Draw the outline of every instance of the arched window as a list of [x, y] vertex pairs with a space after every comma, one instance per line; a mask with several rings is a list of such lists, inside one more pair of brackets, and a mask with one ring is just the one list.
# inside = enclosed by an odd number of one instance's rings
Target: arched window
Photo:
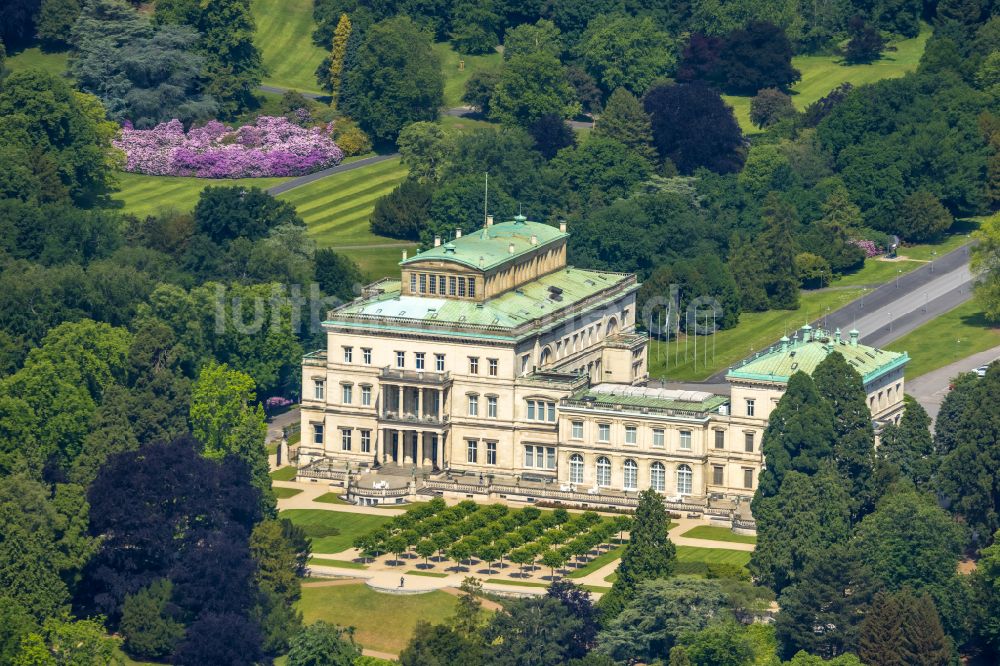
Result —
[[549, 364], [551, 360], [551, 349], [548, 347], [544, 347], [541, 351], [539, 359], [539, 366], [543, 367]]
[[665, 466], [659, 462], [654, 462], [651, 466], [650, 470], [651, 478], [651, 485], [652, 489], [658, 492], [665, 492]]
[[582, 455], [578, 454], [574, 454], [570, 456], [569, 467], [570, 482], [574, 484], [583, 484], [583, 476], [584, 464]]
[[618, 330], [618, 322], [615, 317], [611, 317], [608, 322], [607, 327], [607, 336], [609, 337], [617, 334]]
[[597, 459], [596, 467], [597, 473], [597, 486], [610, 486], [611, 482], [611, 464], [608, 458], [602, 456]]
[[627, 458], [624, 463], [624, 477], [623, 488], [626, 490], [635, 490], [638, 486], [638, 467], [635, 461]]
[[677, 469], [677, 493], [680, 495], [692, 495], [692, 470], [688, 465], [682, 464]]

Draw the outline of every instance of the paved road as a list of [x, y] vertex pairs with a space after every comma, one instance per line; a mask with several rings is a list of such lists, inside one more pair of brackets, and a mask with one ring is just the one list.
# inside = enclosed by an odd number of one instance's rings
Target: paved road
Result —
[[[856, 327], [861, 333], [860, 341], [872, 346], [881, 347], [972, 298], [972, 278], [969, 266], [969, 245], [965, 245], [925, 265], [871, 291], [842, 308], [809, 323], [815, 327], [820, 326], [829, 330], [840, 328], [844, 333]], [[726, 369], [709, 378], [706, 382], [714, 385], [725, 381]], [[806, 323], [789, 321], [790, 328], [797, 328]]]
[[[444, 111], [445, 115], [456, 117], [471, 117], [475, 119], [481, 119], [477, 111], [472, 107], [465, 106], [461, 107], [449, 108]], [[595, 126], [593, 121], [586, 122], [571, 120], [566, 122], [575, 130], [591, 129]]]
[[265, 190], [270, 194], [277, 195], [337, 173], [346, 172], [390, 159], [398, 157], [399, 153], [389, 153], [365, 158], [352, 162], [335, 166], [313, 173], [295, 178], [274, 186]]
[[[329, 95], [302, 91], [295, 91], [307, 98], [328, 103], [331, 99]], [[283, 94], [291, 89], [266, 85], [261, 85], [257, 88], [263, 92], [277, 94]]]
[[906, 393], [912, 395], [925, 409], [932, 419], [936, 419], [942, 402], [947, 393], [951, 378], [963, 372], [967, 372], [1000, 358], [1000, 346], [973, 355], [912, 380], [906, 381]]

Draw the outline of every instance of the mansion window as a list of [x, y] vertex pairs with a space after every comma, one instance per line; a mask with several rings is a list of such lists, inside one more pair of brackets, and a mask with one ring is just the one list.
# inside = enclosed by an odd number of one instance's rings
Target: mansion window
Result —
[[469, 357], [469, 374], [478, 374], [479, 370], [479, 361], [478, 357]]
[[477, 463], [478, 453], [478, 442], [475, 440], [467, 440], [467, 463]]
[[652, 443], [654, 447], [663, 448], [665, 445], [665, 430], [658, 428], [653, 429], [653, 439]]
[[476, 294], [475, 279], [470, 277], [468, 280], [468, 295], [470, 298], [474, 298]]
[[569, 479], [571, 483], [578, 484], [583, 484], [584, 466], [583, 457], [579, 454], [574, 454], [570, 457], [569, 464]]
[[538, 400], [527, 400], [527, 420], [555, 422], [555, 403]]
[[677, 493], [680, 495], [692, 495], [692, 469], [687, 465], [680, 465], [677, 470], [676, 477], [676, 483]]
[[411, 293], [417, 293], [417, 277], [416, 273], [410, 273], [410, 289]]
[[435, 370], [438, 372], [444, 372], [445, 368], [445, 354], [435, 354]]
[[419, 290], [421, 294], [426, 293], [426, 286], [427, 278], [426, 274], [419, 274]]
[[714, 430], [715, 434], [714, 436], [716, 449], [723, 449], [725, 446], [725, 430]]
[[353, 389], [352, 385], [346, 384], [342, 386], [342, 400], [343, 404], [351, 404], [353, 395]]
[[313, 440], [314, 444], [318, 445], [322, 445], [324, 442], [324, 425], [317, 423], [312, 425], [313, 431]]
[[584, 426], [582, 421], [573, 421], [572, 424], [571, 438], [576, 439], [583, 439], [583, 428]]
[[341, 429], [342, 443], [342, 451], [351, 451], [352, 447], [352, 431], [349, 429]]
[[435, 294], [437, 290], [437, 276], [432, 273], [429, 277], [429, 294]]
[[755, 444], [754, 440], [755, 438], [753, 432], [746, 432], [745, 435], [745, 452], [754, 452], [754, 448]]
[[526, 445], [524, 461], [525, 467], [532, 467], [540, 469], [555, 469], [556, 463], [555, 458], [556, 456], [554, 447], [547, 447]]
[[721, 466], [713, 466], [713, 485], [723, 485], [723, 480], [724, 468]]
[[625, 426], [625, 443], [628, 444], [633, 445], [637, 444], [637, 430], [636, 426]]
[[611, 463], [607, 457], [602, 456], [597, 459], [596, 467], [597, 475], [597, 486], [610, 486], [611, 482]]
[[361, 452], [366, 453], [371, 453], [371, 430], [361, 430], [360, 433], [361, 448]]
[[746, 399], [745, 403], [746, 405], [746, 416], [751, 417], [755, 415], [755, 399]]
[[371, 365], [372, 361], [372, 348], [362, 348], [362, 357], [363, 363], [367, 365]]
[[610, 442], [610, 424], [602, 423], [598, 425], [598, 442]]
[[478, 416], [478, 395], [468, 395], [468, 416]]
[[325, 380], [314, 380], [314, 398], [317, 400], [323, 400], [325, 397]]
[[753, 489], [753, 484], [754, 470], [751, 468], [743, 468], [744, 482], [743, 481], [744, 488], [749, 489]]
[[362, 406], [371, 406], [372, 390], [372, 386], [361, 386], [361, 402]]
[[638, 467], [635, 461], [630, 459], [624, 461], [623, 472], [623, 488], [626, 490], [635, 490], [638, 486]]
[[487, 396], [487, 418], [497, 418], [498, 406], [498, 398], [495, 396]]
[[396, 368], [405, 368], [405, 351], [396, 351]]
[[692, 446], [692, 435], [691, 431], [683, 430], [680, 433], [680, 448], [683, 450], [691, 450]]
[[453, 296], [456, 295], [456, 278], [453, 276], [449, 276], [448, 281], [448, 294]]
[[666, 479], [665, 466], [659, 462], [654, 462], [650, 468], [650, 484], [652, 489], [658, 492], [665, 492], [665, 477]]
[[343, 355], [344, 363], [352, 363], [353, 355], [353, 347], [345, 346], [343, 349]]
[[498, 376], [498, 359], [488, 359], [488, 374], [491, 376]]
[[460, 277], [458, 280], [458, 297], [466, 297], [466, 280]]
[[425, 352], [415, 352], [415, 368], [418, 370], [424, 370], [425, 364]]
[[497, 442], [486, 442], [486, 464], [491, 465], [497, 465]]

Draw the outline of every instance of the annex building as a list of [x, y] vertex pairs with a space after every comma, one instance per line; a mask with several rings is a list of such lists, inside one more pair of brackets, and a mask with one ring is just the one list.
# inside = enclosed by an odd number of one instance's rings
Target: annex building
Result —
[[712, 499], [740, 502], [752, 496], [762, 461], [760, 442], [770, 414], [794, 371], [811, 372], [826, 355], [836, 349], [863, 375], [875, 421], [897, 420], [903, 407], [903, 371], [907, 356], [863, 346], [854, 330], [846, 339], [807, 327], [729, 371], [730, 395], [647, 387], [647, 336], [636, 331], [636, 277], [630, 274], [590, 270], [566, 265], [567, 235], [565, 224], [558, 228], [519, 217], [496, 225], [488, 216], [485, 227], [400, 261], [401, 277], [369, 284], [360, 297], [330, 312], [324, 324], [328, 347], [303, 357], [301, 429], [298, 463], [302, 475], [331, 479], [378, 468], [390, 473], [408, 468], [433, 488], [436, 479], [468, 478], [500, 483], [510, 494], [612, 501], [651, 487], [673, 502], [706, 506]]

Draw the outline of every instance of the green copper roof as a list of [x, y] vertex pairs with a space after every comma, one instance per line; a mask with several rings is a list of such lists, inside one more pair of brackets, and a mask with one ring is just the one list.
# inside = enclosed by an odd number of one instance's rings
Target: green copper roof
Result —
[[[369, 298], [357, 300], [332, 312], [329, 321], [335, 323], [362, 318], [370, 322], [374, 319], [385, 323], [418, 322], [438, 322], [462, 325], [479, 325], [513, 329], [532, 321], [569, 307], [606, 289], [629, 282], [635, 285], [633, 275], [595, 271], [568, 267], [544, 276], [484, 302], [423, 296], [405, 296], [400, 294], [398, 281], [390, 283], [394, 288]], [[558, 287], [562, 292], [554, 293], [549, 287]]]
[[697, 391], [687, 391], [671, 389], [661, 389], [623, 385], [599, 384], [575, 394], [565, 402], [574, 406], [586, 406], [591, 403], [596, 409], [614, 409], [619, 405], [626, 411], [638, 412], [644, 409], [650, 411], [707, 412], [717, 410], [720, 406], [729, 403], [729, 396]]
[[[488, 270], [536, 249], [541, 246], [569, 235], [557, 228], [546, 224], [526, 220], [521, 215], [512, 221], [494, 224], [449, 241], [440, 246], [429, 249], [401, 262], [400, 266], [422, 261], [450, 261], [473, 268]], [[532, 245], [531, 238], [534, 234], [538, 244]], [[509, 251], [511, 243], [514, 248], [513, 254]]]
[[729, 370], [726, 379], [745, 379], [765, 381], [786, 382], [796, 372], [801, 371], [811, 375], [816, 367], [829, 353], [838, 352], [854, 367], [866, 382], [908, 362], [909, 358], [905, 352], [899, 353], [875, 348], [858, 343], [856, 332], [851, 330], [852, 340], [840, 339], [839, 332], [832, 334], [821, 330], [802, 327], [800, 339], [788, 341], [786, 337], [776, 346], [749, 359]]

